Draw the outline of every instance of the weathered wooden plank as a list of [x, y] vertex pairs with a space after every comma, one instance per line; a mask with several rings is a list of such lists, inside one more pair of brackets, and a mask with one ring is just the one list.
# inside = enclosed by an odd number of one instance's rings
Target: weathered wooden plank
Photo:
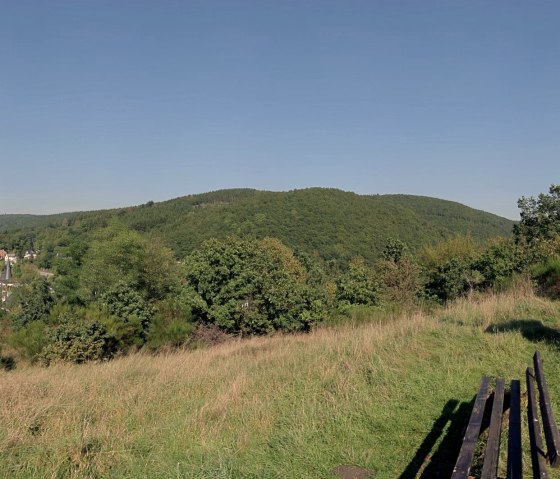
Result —
[[466, 431], [458, 458], [452, 474], [451, 479], [467, 479], [469, 475], [474, 453], [475, 446], [478, 439], [485, 409], [486, 402], [488, 397], [488, 390], [489, 378], [484, 376], [481, 382]]
[[509, 419], [508, 442], [507, 467], [506, 479], [522, 479], [522, 460], [521, 437], [521, 405], [520, 384], [520, 380], [512, 380], [510, 390], [510, 404]]
[[543, 428], [547, 446], [547, 457], [553, 467], [560, 467], [560, 436], [552, 408], [547, 383], [544, 374], [542, 359], [538, 350], [534, 356], [535, 374], [539, 391], [539, 399]]
[[494, 399], [492, 405], [492, 409], [488, 437], [485, 452], [483, 466], [481, 474], [481, 479], [496, 479], [497, 475], [500, 443], [500, 437], [502, 422], [503, 409], [505, 389], [505, 384], [502, 378], [496, 380], [496, 386], [494, 390]]
[[545, 454], [541, 433], [537, 410], [535, 389], [534, 382], [534, 373], [531, 368], [527, 368], [526, 374], [528, 399], [528, 423], [533, 474], [533, 478], [543, 479], [547, 478]]

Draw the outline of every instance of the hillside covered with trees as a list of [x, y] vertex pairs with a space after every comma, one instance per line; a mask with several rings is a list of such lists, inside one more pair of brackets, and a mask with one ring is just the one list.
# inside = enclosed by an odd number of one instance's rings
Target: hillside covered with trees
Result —
[[[517, 276], [532, 276], [542, 293], [558, 297], [560, 239], [558, 225], [560, 187], [552, 185], [549, 194], [520, 199], [521, 219], [508, 237], [497, 236], [500, 222], [489, 221], [494, 217], [442, 200], [401, 196], [365, 197], [333, 190], [314, 189], [281, 194], [241, 190], [230, 190], [127, 209], [88, 213], [60, 218], [47, 226], [2, 233], [0, 247], [11, 248], [7, 238], [20, 236], [15, 248], [19, 258], [1, 280], [3, 303], [0, 313], [0, 357], [8, 367], [21, 359], [46, 365], [61, 361], [81, 362], [111, 358], [141, 349], [150, 351], [213, 342], [225, 336], [251, 336], [278, 332], [308, 332], [323, 324], [336, 324], [373, 311], [398, 311], [437, 307], [480, 291], [508, 289]], [[38, 255], [21, 256], [27, 244], [40, 250]]]
[[414, 251], [427, 244], [433, 244], [457, 234], [467, 234], [480, 241], [497, 236], [510, 236], [513, 221], [452, 202], [433, 198], [404, 195], [379, 195], [365, 196], [334, 189], [312, 188], [287, 192], [272, 192], [243, 189], [224, 190], [183, 197], [158, 203], [150, 202], [140, 206], [110, 210], [70, 213], [45, 216], [23, 215], [0, 215], [0, 241], [5, 247], [24, 250], [33, 241], [37, 249], [54, 248], [64, 235], [85, 236], [116, 221], [134, 231], [158, 236], [173, 251], [176, 258], [182, 259], [210, 238], [224, 239], [231, 235], [256, 239], [274, 236], [291, 248], [344, 263], [358, 254], [371, 262], [378, 259], [388, 238], [399, 238]]
[[[413, 251], [399, 238], [388, 238], [375, 262], [356, 255], [345, 265], [292, 249], [277, 238], [226, 237], [206, 239], [180, 262], [153, 232], [141, 233], [116, 220], [74, 236], [64, 235], [49, 254], [41, 253], [34, 263], [19, 262], [13, 267], [19, 283], [0, 314], [0, 395], [6, 399], [0, 413], [3, 443], [0, 461], [15, 477], [134, 477], [144, 474], [166, 477], [284, 477], [335, 477], [343, 464], [354, 464], [351, 470], [377, 477], [450, 477], [472, 407], [472, 394], [482, 375], [520, 377], [536, 347], [545, 357], [550, 378], [560, 373], [558, 338], [560, 286], [560, 186], [551, 186], [549, 193], [519, 200], [521, 219], [508, 238], [493, 237], [483, 242], [461, 233]], [[532, 474], [528, 447], [521, 452], [525, 476]], [[551, 381], [553, 408], [558, 409], [560, 393], [557, 382]], [[46, 280], [35, 273], [41, 263], [55, 275]], [[506, 477], [506, 460], [499, 464], [500, 477]], [[473, 467], [481, 469], [481, 456], [475, 456]], [[417, 208], [430, 208], [431, 199]]]

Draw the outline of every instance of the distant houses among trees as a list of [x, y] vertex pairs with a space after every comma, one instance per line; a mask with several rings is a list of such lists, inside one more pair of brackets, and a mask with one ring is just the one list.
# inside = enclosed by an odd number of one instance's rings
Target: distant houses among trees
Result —
[[[0, 249], [0, 293], [1, 303], [5, 303], [12, 293], [18, 284], [13, 278], [12, 265], [18, 263], [18, 254], [15, 252], [10, 253], [4, 249]], [[32, 249], [29, 249], [20, 256], [23, 261], [32, 261], [36, 259], [38, 253]]]
[[2, 252], [4, 253], [3, 258], [5, 265], [3, 270], [0, 274], [0, 288], [1, 302], [3, 303], [7, 300], [10, 295], [12, 290], [15, 285], [12, 279], [11, 271], [11, 267], [10, 260], [6, 252], [3, 249]]
[[8, 252], [4, 249], [0, 249], [0, 261], [5, 260], [3, 261], [9, 260], [12, 265], [18, 262], [19, 258], [28, 261], [32, 261], [36, 259], [38, 255], [38, 252], [32, 249], [25, 250], [18, 254], [18, 252]]

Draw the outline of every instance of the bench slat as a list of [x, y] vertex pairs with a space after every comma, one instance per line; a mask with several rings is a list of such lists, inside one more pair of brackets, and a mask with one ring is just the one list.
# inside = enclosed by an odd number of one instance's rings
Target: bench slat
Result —
[[535, 389], [534, 382], [534, 373], [531, 368], [527, 368], [526, 374], [528, 399], [528, 423], [533, 473], [533, 478], [543, 479], [547, 478], [545, 455], [538, 416], [537, 410]]
[[474, 405], [467, 428], [458, 458], [452, 474], [451, 479], [467, 479], [470, 471], [471, 464], [473, 459], [475, 446], [478, 439], [485, 409], [486, 402], [488, 395], [488, 391], [489, 377], [483, 376], [481, 383], [480, 388], [477, 394]]
[[540, 406], [544, 433], [547, 445], [547, 457], [553, 467], [560, 467], [560, 438], [557, 426], [552, 409], [547, 383], [545, 377], [540, 353], [536, 351], [534, 358], [535, 374], [539, 391]]
[[501, 430], [505, 388], [504, 380], [500, 378], [496, 382], [496, 386], [494, 390], [494, 396], [488, 436], [481, 475], [481, 479], [495, 479], [498, 471], [498, 462], [500, 443], [500, 436]]
[[509, 422], [508, 443], [507, 466], [507, 470], [506, 479], [522, 479], [522, 460], [521, 437], [521, 405], [520, 384], [520, 380], [512, 380], [510, 390], [510, 403]]

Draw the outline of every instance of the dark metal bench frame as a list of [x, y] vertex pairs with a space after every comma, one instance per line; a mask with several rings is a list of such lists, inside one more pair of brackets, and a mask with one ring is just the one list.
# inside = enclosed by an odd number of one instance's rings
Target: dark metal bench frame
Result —
[[[553, 467], [560, 467], [560, 437], [551, 406], [550, 397], [539, 352], [533, 356], [534, 368], [527, 368], [526, 374], [528, 402], [527, 413], [533, 474], [533, 478], [546, 479], [548, 475], [546, 468], [547, 461]], [[488, 400], [489, 377], [484, 376], [482, 380], [474, 405], [461, 448], [451, 479], [468, 479]], [[497, 479], [501, 429], [504, 410], [505, 390], [504, 379], [498, 378], [494, 389], [489, 429], [480, 479]], [[521, 428], [521, 405], [520, 380], [512, 380], [509, 395], [509, 423], [507, 459], [507, 479], [522, 479]], [[536, 401], [535, 378], [538, 385], [540, 409], [546, 444], [546, 453], [544, 448]]]

